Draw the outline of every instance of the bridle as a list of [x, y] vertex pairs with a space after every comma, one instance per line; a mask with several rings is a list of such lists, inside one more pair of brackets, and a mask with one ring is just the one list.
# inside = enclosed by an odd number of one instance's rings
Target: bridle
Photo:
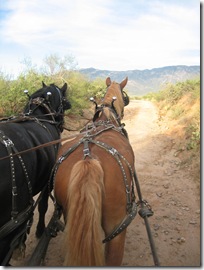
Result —
[[[103, 111], [105, 107], [107, 107], [112, 111], [115, 116], [115, 117], [120, 127], [121, 123], [121, 118], [120, 118], [116, 109], [114, 105], [114, 102], [116, 99], [114, 96], [113, 99], [111, 103], [111, 105], [107, 104], [103, 104], [99, 106], [98, 105], [94, 100], [93, 98], [91, 99], [90, 100], [95, 103], [95, 113], [93, 119], [93, 123], [99, 116], [100, 112], [102, 112]], [[129, 97], [125, 91], [124, 90], [120, 88], [124, 105], [125, 106], [127, 106], [129, 103]], [[124, 111], [122, 111], [122, 118], [124, 115]], [[108, 90], [108, 87], [107, 88]]]
[[123, 98], [124, 106], [127, 106], [129, 103], [129, 97], [125, 91], [123, 90], [121, 90]]
[[[59, 95], [60, 100], [60, 104], [57, 110], [54, 109], [51, 105], [49, 100], [52, 93], [48, 91], [47, 94], [46, 98], [41, 97], [37, 97], [35, 98], [29, 97], [29, 102], [28, 106], [29, 108], [27, 113], [24, 114], [29, 115], [30, 115], [40, 106], [44, 107], [47, 111], [49, 113], [53, 113], [58, 116], [63, 110], [63, 101], [65, 101], [65, 99], [62, 95], [58, 87], [56, 86], [54, 86], [57, 91]], [[31, 109], [31, 107], [33, 104], [39, 106], [34, 107], [34, 109]]]
[[[48, 91], [47, 94], [46, 98], [40, 97], [38, 97], [34, 98], [30, 97], [28, 107], [28, 112], [27, 112], [23, 114], [27, 117], [30, 117], [30, 120], [34, 119], [37, 122], [48, 122], [57, 126], [61, 132], [63, 131], [63, 127], [64, 121], [63, 116], [64, 108], [64, 104], [66, 101], [66, 99], [62, 94], [60, 90], [57, 86], [53, 86], [57, 91], [59, 95], [60, 101], [60, 103], [56, 111], [50, 103], [50, 97], [52, 94], [52, 93]], [[42, 115], [43, 117], [46, 116], [50, 116], [52, 120], [51, 121], [44, 119], [46, 118], [41, 118], [41, 119], [35, 115], [34, 117], [33, 115], [34, 111], [35, 111], [40, 107], [44, 108], [47, 113]], [[57, 116], [58, 117], [61, 117], [61, 121], [56, 121]], [[32, 105], [35, 105], [33, 109], [31, 109]]]

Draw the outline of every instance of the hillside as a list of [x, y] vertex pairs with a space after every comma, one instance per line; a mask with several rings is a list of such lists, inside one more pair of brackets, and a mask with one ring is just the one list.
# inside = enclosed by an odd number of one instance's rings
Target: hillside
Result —
[[200, 66], [188, 66], [181, 65], [177, 66], [168, 66], [159, 68], [140, 70], [115, 71], [93, 69], [95, 68], [80, 69], [79, 72], [87, 76], [91, 81], [97, 78], [101, 78], [103, 79], [110, 76], [112, 80], [121, 81], [124, 77], [128, 76], [128, 82], [127, 89], [129, 94], [132, 95], [142, 96], [150, 92], [156, 92], [161, 89], [164, 85], [168, 83], [172, 83], [181, 82], [186, 80], [193, 79], [200, 76]]

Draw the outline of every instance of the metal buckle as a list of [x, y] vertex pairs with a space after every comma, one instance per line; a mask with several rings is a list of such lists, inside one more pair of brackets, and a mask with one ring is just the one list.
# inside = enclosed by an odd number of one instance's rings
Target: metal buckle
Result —
[[6, 147], [10, 147], [9, 146], [13, 147], [14, 145], [12, 141], [12, 139], [11, 141], [8, 137], [8, 139], [3, 139], [3, 142]]
[[114, 156], [114, 155], [118, 153], [118, 151], [114, 148], [112, 148], [107, 151], [111, 152], [109, 153]]
[[57, 163], [60, 164], [62, 163], [65, 158], [63, 155], [59, 157]]
[[89, 138], [84, 137], [86, 138], [83, 140], [84, 146], [83, 152], [84, 156], [84, 160], [87, 156], [91, 157], [90, 153], [89, 144], [90, 141]]

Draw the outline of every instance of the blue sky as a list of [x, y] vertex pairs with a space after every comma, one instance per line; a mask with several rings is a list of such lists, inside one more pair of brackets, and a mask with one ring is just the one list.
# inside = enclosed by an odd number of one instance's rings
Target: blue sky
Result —
[[17, 74], [23, 67], [22, 62], [26, 59], [31, 59], [32, 63], [38, 66], [42, 66], [44, 58], [52, 54], [56, 54], [60, 57], [73, 56], [78, 64], [77, 68], [85, 68], [92, 67], [100, 69], [119, 70], [148, 69], [172, 65], [200, 65], [200, 2], [196, 0], [117, 0], [36, 0], [31, 1], [23, 0], [0, 1], [0, 70], [9, 74]]

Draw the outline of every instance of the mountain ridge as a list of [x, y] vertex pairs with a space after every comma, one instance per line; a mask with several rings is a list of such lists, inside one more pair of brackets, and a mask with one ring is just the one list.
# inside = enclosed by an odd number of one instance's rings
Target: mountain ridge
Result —
[[130, 95], [135, 95], [139, 96], [144, 95], [150, 92], [156, 92], [162, 89], [166, 84], [171, 83], [175, 84], [175, 83], [184, 81], [186, 80], [198, 78], [200, 75], [200, 66], [198, 65], [186, 66], [188, 65], [178, 65], [174, 66], [168, 66], [156, 68], [140, 70], [136, 69], [135, 70], [117, 71], [95, 69], [94, 67], [88, 68], [79, 69], [80, 73], [85, 75], [88, 79], [93, 80], [97, 78], [101, 78], [104, 79], [109, 76], [111, 79], [119, 82], [126, 77], [128, 77], [128, 83], [126, 87]]

